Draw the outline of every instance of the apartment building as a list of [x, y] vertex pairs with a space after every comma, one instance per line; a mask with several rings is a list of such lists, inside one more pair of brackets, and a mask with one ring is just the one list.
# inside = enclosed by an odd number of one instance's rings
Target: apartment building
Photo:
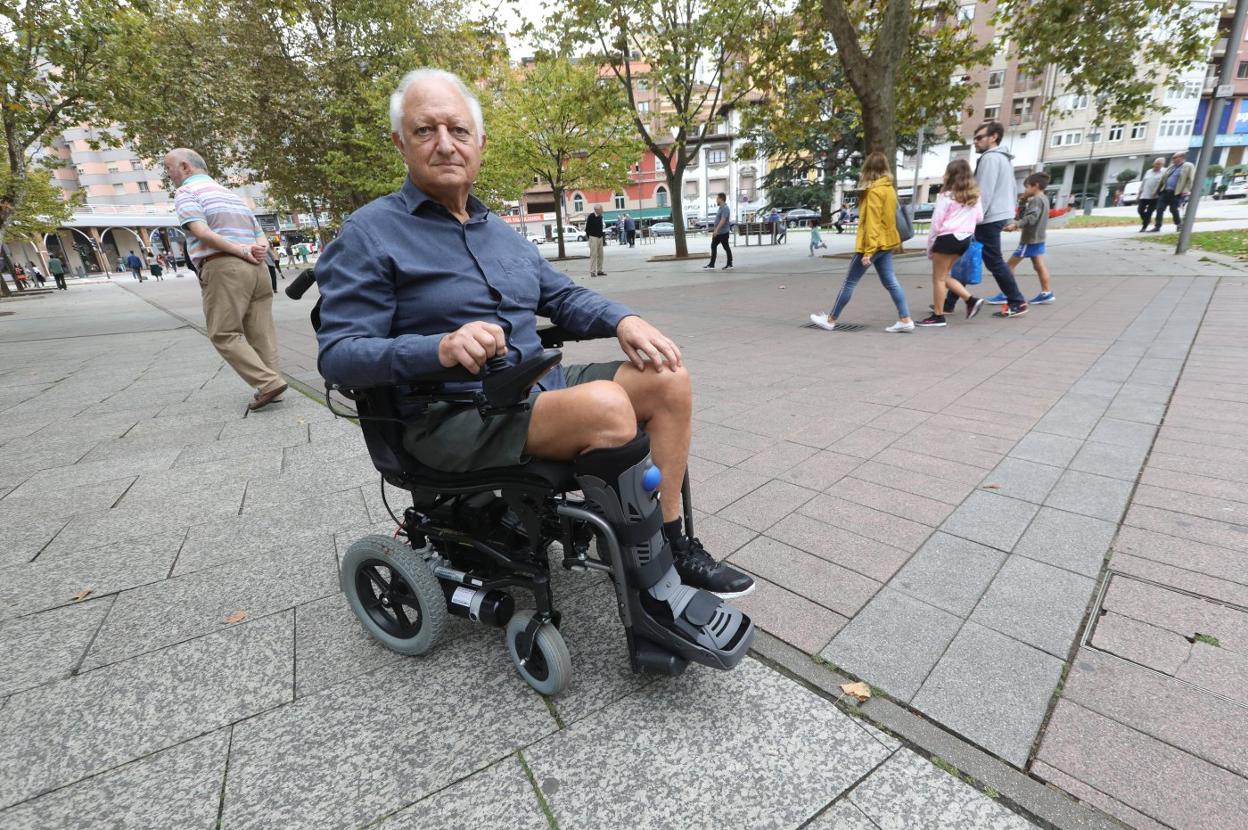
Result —
[[1248, 50], [1248, 36], [1235, 45], [1228, 42], [1236, 5], [1233, 0], [1223, 3], [1212, 3], [1220, 7], [1215, 41], [1203, 81], [1202, 92], [1194, 121], [1189, 144], [1193, 154], [1203, 145], [1205, 124], [1217, 83], [1222, 61], [1228, 50], [1233, 50], [1235, 71], [1230, 83], [1231, 97], [1226, 101], [1214, 140], [1214, 149], [1210, 162], [1228, 168], [1248, 165]]

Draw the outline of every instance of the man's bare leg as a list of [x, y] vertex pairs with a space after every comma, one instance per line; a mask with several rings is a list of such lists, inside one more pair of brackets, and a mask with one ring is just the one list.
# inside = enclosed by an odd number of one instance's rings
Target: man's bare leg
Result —
[[670, 522], [681, 516], [681, 490], [687, 466], [691, 437], [692, 392], [689, 374], [683, 367], [673, 371], [637, 370], [631, 363], [623, 363], [613, 378], [627, 393], [638, 422], [642, 423], [650, 438], [652, 459], [663, 473], [659, 490], [663, 521]]

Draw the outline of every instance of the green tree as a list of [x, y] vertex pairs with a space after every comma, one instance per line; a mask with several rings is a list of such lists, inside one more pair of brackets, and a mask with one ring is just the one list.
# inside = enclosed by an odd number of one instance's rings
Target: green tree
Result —
[[572, 188], [615, 188], [628, 179], [628, 167], [644, 150], [633, 129], [632, 119], [617, 84], [611, 78], [602, 78], [595, 63], [574, 64], [560, 56], [539, 60], [532, 69], [517, 72], [508, 80], [491, 124], [486, 125], [491, 143], [489, 154], [541, 180], [551, 188], [555, 206], [559, 258], [565, 258], [563, 203], [565, 191]]
[[[601, 61], [621, 88], [633, 125], [645, 146], [654, 154], [663, 170], [671, 200], [677, 257], [688, 256], [681, 192], [684, 173], [725, 113], [735, 108], [754, 88], [756, 67], [761, 57], [782, 46], [782, 33], [770, 0], [650, 0], [627, 4], [606, 0], [568, 0], [548, 9], [551, 30], [563, 32], [561, 48], [566, 54], [588, 45], [595, 59]], [[640, 113], [637, 106], [638, 82], [643, 82], [660, 94], [658, 112]]]
[[[0, 246], [16, 221], [35, 222], [42, 211], [53, 207], [47, 201], [48, 170], [31, 166], [31, 157], [65, 129], [86, 122], [105, 122], [124, 103], [142, 93], [130, 73], [129, 44], [144, 37], [146, 3], [108, 0], [28, 0], [24, 3], [0, 2], [0, 125], [4, 142], [0, 181]], [[7, 296], [10, 288], [0, 279], [0, 294]]]

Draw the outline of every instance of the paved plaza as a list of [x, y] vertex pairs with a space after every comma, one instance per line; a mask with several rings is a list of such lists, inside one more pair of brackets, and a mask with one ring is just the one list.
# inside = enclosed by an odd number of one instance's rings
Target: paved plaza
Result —
[[[697, 534], [710, 550], [756, 576], [759, 590], [739, 602], [762, 628], [754, 655], [730, 674], [695, 668], [676, 680], [632, 676], [607, 583], [581, 574], [556, 574], [575, 677], [565, 694], [545, 701], [515, 676], [498, 632], [456, 620], [449, 640], [425, 658], [400, 658], [367, 639], [337, 589], [336, 558], [360, 535], [393, 531], [357, 427], [292, 389], [281, 404], [245, 417], [248, 390], [207, 344], [195, 279], [85, 285], [0, 305], [0, 764], [0, 827], [743, 827], [1236, 827], [1248, 810], [1248, 452], [1248, 349], [1239, 333], [1248, 305], [1248, 274], [1231, 263], [1183, 256], [1114, 230], [1053, 232], [1049, 245], [1058, 301], [1014, 320], [952, 318], [949, 328], [891, 336], [889, 297], [868, 273], [843, 319], [863, 328], [830, 333], [803, 327], [807, 313], [829, 306], [845, 269], [849, 238], [828, 234], [832, 257], [808, 258], [801, 234], [784, 247], [737, 247], [734, 272], [704, 272], [699, 261], [648, 263], [672, 244], [606, 249], [606, 278], [582, 279], [583, 258], [558, 267], [637, 309], [680, 343], [696, 387], [692, 480]], [[321, 387], [309, 322], [313, 294], [298, 303], [279, 295], [275, 307], [285, 372], [312, 391]], [[922, 316], [930, 296], [926, 258], [904, 257], [897, 266], [914, 314]], [[617, 358], [615, 341], [568, 344], [567, 362]], [[861, 707], [839, 695], [840, 682], [863, 679], [876, 693]]]

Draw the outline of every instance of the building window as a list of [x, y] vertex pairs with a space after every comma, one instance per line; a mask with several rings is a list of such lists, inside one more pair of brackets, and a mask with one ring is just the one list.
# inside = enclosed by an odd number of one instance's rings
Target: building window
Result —
[[649, 84], [648, 80], [643, 78], [639, 78], [636, 82], [636, 86], [637, 90], [642, 91], [647, 91], [649, 88]]
[[619, 191], [614, 194], [614, 210], [623, 210], [626, 206], [626, 202], [625, 195]]
[[1145, 122], [1136, 122], [1132, 127], [1130, 135], [1130, 140], [1141, 140], [1146, 137], [1148, 124]]
[[113, 185], [114, 195], [125, 195], [126, 192], [124, 184], [117, 183]]
[[579, 191], [573, 195], [573, 213], [580, 213], [584, 211], [585, 202], [583, 196]]
[[150, 187], [148, 182], [145, 181], [141, 181], [137, 183], [138, 185], [138, 189], [140, 193], [146, 193], [150, 192]]
[[1186, 136], [1190, 135], [1194, 125], [1194, 119], [1163, 119], [1159, 125], [1159, 137], [1163, 137]]
[[1083, 137], [1082, 130], [1066, 130], [1053, 133], [1051, 140], [1051, 147], [1057, 148], [1067, 146], [1076, 146], [1082, 143]]
[[727, 151], [722, 149], [717, 149], [713, 150], [707, 150], [706, 155], [708, 164], [723, 164], [727, 163]]
[[1102, 137], [1100, 128], [1090, 130], [1088, 134], [1087, 139], [1089, 142], [1094, 144], [1100, 142]]
[[1108, 137], [1108, 141], [1118, 141], [1122, 140], [1124, 131], [1124, 125], [1120, 124], [1110, 126]]
[[136, 158], [130, 159], [131, 170], [139, 170], [143, 169], [140, 160]]
[[994, 121], [998, 119], [1000, 110], [1000, 105], [985, 106], [984, 113], [984, 119], [988, 121]]
[[665, 208], [669, 206], [668, 197], [668, 193], [665, 187], [659, 186], [655, 192], [656, 205], [660, 208]]
[[1248, 79], [1248, 61], [1240, 61], [1237, 67], [1236, 78], [1239, 79]]
[[107, 167], [107, 172], [110, 174], [115, 174], [120, 172], [119, 165], [111, 165]]
[[684, 188], [684, 194], [686, 199], [696, 199], [699, 195], [699, 183], [695, 180], [691, 181], [686, 181]]
[[650, 101], [641, 101], [637, 103], [637, 111], [641, 113], [648, 113], [650, 110]]
[[1177, 86], [1166, 91], [1166, 101], [1175, 101], [1196, 99], [1200, 97], [1203, 85], [1201, 81], [1189, 80], [1181, 83]]
[[1088, 98], [1087, 94], [1081, 95], [1072, 94], [1067, 96], [1068, 108], [1072, 110], [1077, 110], [1086, 109], [1088, 105]]
[[987, 87], [990, 89], [997, 89], [1002, 87], [1004, 81], [1005, 71], [1003, 70], [995, 70], [989, 72], [988, 76]]

